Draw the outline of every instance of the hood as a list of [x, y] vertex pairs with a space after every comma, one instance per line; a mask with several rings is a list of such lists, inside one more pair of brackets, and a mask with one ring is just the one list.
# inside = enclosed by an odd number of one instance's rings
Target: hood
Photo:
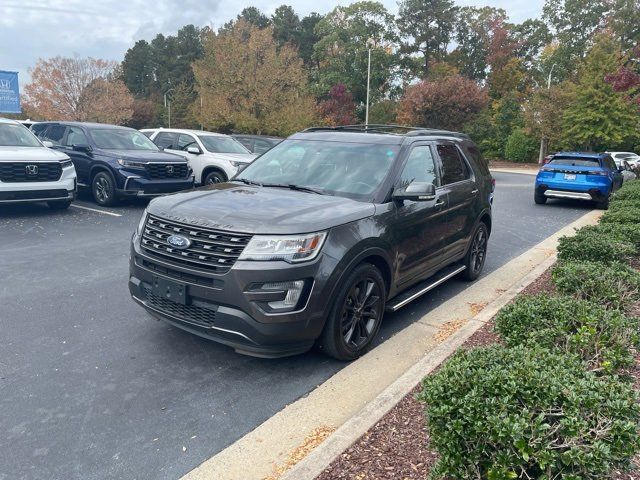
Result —
[[152, 214], [179, 222], [223, 230], [254, 234], [287, 234], [306, 233], [323, 230], [371, 216], [375, 213], [375, 206], [371, 203], [360, 202], [342, 197], [314, 194], [280, 188], [239, 185], [232, 183], [226, 183], [205, 187], [188, 192], [165, 196], [155, 199], [149, 204], [148, 211]]
[[98, 148], [97, 153], [107, 155], [111, 157], [124, 159], [125, 160], [151, 162], [187, 162], [182, 156], [162, 151], [146, 150], [121, 150], [99, 149]]
[[207, 152], [203, 154], [208, 158], [212, 158], [222, 160], [240, 162], [249, 163], [255, 159], [258, 155], [247, 153], [248, 154], [238, 153], [221, 153]]
[[46, 147], [26, 147], [4, 146], [0, 146], [0, 162], [5, 161], [15, 161], [42, 162], [61, 161], [66, 160], [70, 157], [63, 153]]

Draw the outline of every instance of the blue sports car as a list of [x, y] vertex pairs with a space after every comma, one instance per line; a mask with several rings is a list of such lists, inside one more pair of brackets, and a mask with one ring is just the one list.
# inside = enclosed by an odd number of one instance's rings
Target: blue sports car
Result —
[[540, 169], [536, 177], [534, 199], [536, 204], [545, 204], [548, 198], [573, 199], [592, 201], [596, 202], [598, 207], [607, 210], [611, 193], [622, 186], [623, 177], [610, 154], [601, 153], [560, 152], [554, 155], [552, 159]]

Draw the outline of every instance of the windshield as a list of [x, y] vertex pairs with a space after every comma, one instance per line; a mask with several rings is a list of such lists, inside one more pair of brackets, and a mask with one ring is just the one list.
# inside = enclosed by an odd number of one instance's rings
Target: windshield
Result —
[[228, 153], [249, 154], [250, 152], [242, 145], [231, 137], [208, 135], [198, 135], [198, 137], [208, 152], [215, 153]]
[[555, 156], [549, 163], [549, 165], [560, 165], [575, 166], [596, 167], [600, 167], [599, 159], [595, 158], [583, 157], [561, 157]]
[[90, 129], [89, 131], [94, 141], [97, 148], [105, 149], [124, 150], [150, 150], [157, 151], [158, 147], [143, 134], [135, 130], [123, 129]]
[[326, 193], [355, 198], [364, 199], [378, 189], [388, 173], [400, 149], [399, 145], [366, 144], [310, 140], [285, 140], [264, 154], [252, 163], [239, 175], [237, 179], [266, 184], [271, 183], [311, 188]]
[[34, 147], [42, 147], [42, 145], [32, 133], [25, 127], [18, 124], [4, 123], [0, 123], [0, 146]]

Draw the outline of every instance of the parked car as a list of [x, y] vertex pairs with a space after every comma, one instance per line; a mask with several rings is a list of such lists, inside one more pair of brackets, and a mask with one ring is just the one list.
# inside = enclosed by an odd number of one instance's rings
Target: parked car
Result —
[[90, 188], [96, 203], [103, 206], [112, 206], [124, 197], [151, 197], [192, 188], [194, 184], [194, 179], [186, 160], [181, 156], [160, 151], [157, 146], [141, 133], [134, 129], [105, 124], [70, 122], [42, 122], [33, 126], [32, 130], [43, 140], [51, 142], [56, 150], [63, 152], [70, 157], [77, 171], [79, 186]]
[[133, 299], [155, 317], [190, 332], [231, 346], [243, 354], [276, 357], [304, 352], [315, 344], [330, 356], [349, 361], [363, 354], [376, 336], [385, 310], [395, 311], [455, 275], [474, 281], [483, 269], [491, 227], [492, 176], [476, 145], [465, 134], [434, 130], [376, 126], [375, 130], [353, 126], [346, 128], [312, 128], [292, 136], [259, 157], [230, 182], [153, 200], [143, 215], [132, 241], [129, 288]]
[[241, 143], [251, 152], [257, 155], [260, 155], [269, 150], [282, 141], [283, 139], [278, 137], [257, 135], [241, 134], [234, 134], [233, 137], [234, 138]]
[[251, 162], [256, 157], [242, 145], [231, 137], [223, 134], [194, 130], [170, 129], [146, 129], [140, 130], [146, 135], [159, 147], [169, 152], [181, 155], [187, 159], [194, 173], [196, 184], [201, 185], [224, 182], [233, 177], [240, 167]]
[[538, 164], [540, 165], [544, 165], [549, 163], [552, 159], [554, 155], [555, 154], [549, 154], [545, 156], [544, 156], [542, 160], [542, 164], [539, 160]]
[[623, 176], [610, 155], [605, 153], [560, 152], [554, 155], [553, 159], [546, 165], [542, 167], [537, 175], [534, 190], [534, 199], [536, 204], [545, 204], [548, 198], [572, 199], [594, 201], [600, 209], [607, 209], [611, 193], [619, 188], [623, 182]]
[[631, 167], [640, 166], [640, 156], [635, 153], [631, 152], [604, 152], [611, 155], [617, 167], [623, 166], [623, 162], [627, 162]]
[[13, 203], [36, 202], [45, 201], [51, 209], [67, 209], [74, 199], [76, 190], [76, 174], [73, 164], [67, 155], [50, 149], [43, 145], [31, 131], [16, 121], [0, 118], [0, 204]]

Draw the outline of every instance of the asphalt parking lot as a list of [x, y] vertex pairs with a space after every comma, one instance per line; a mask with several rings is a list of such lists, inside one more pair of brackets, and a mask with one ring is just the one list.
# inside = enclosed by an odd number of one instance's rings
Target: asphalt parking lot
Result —
[[[0, 479], [102, 479], [106, 478], [173, 479], [180, 477], [331, 376], [344, 365], [315, 353], [277, 360], [264, 360], [237, 355], [230, 349], [150, 319], [130, 298], [127, 288], [129, 241], [146, 203], [137, 202], [106, 210], [95, 206], [84, 196], [66, 212], [52, 212], [43, 205], [0, 207], [0, 327], [2, 334], [0, 365]], [[591, 209], [589, 204], [553, 202], [541, 207], [533, 204], [533, 176], [496, 173], [497, 185], [494, 209], [494, 227], [484, 272], [491, 272]], [[455, 279], [429, 293], [426, 297], [385, 318], [379, 342], [387, 338], [467, 286]]]

